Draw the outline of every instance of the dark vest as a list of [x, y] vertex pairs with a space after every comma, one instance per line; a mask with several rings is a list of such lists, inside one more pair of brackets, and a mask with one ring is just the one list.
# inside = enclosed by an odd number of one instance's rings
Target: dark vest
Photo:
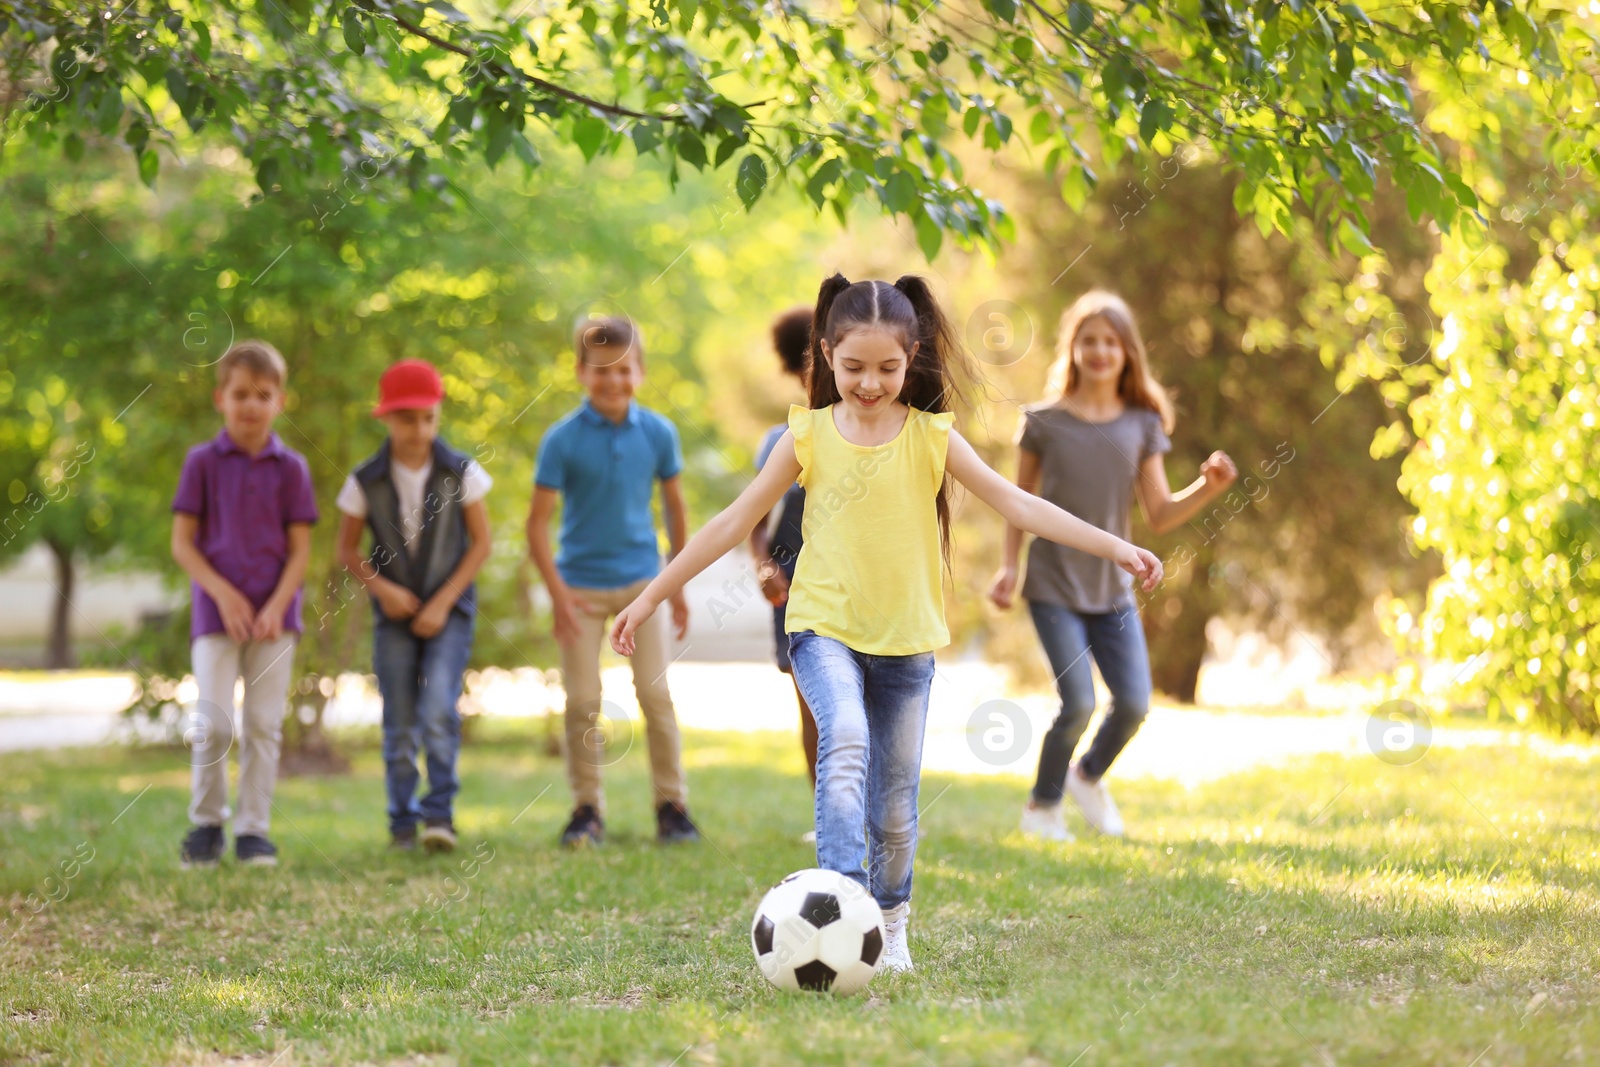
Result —
[[[390, 476], [390, 443], [387, 438], [376, 454], [357, 469], [354, 476], [367, 496], [367, 524], [374, 540], [370, 561], [380, 575], [410, 590], [424, 602], [444, 584], [463, 558], [469, 543], [463, 511], [464, 476], [471, 459], [436, 439], [433, 445], [433, 465], [424, 489], [420, 532], [413, 553], [406, 552], [398, 496]], [[470, 616], [475, 612], [475, 585], [469, 585], [456, 602], [454, 609]]]

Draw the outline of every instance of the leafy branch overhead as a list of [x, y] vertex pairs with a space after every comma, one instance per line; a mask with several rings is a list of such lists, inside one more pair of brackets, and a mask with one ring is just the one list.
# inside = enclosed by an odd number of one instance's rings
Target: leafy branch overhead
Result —
[[1206, 144], [1243, 174], [1237, 206], [1265, 228], [1286, 229], [1298, 204], [1308, 210], [1328, 240], [1365, 245], [1366, 208], [1383, 173], [1403, 189], [1413, 212], [1447, 228], [1478, 203], [1422, 124], [1410, 82], [1417, 67], [1445, 62], [1459, 69], [1513, 68], [1556, 85], [1566, 76], [1561, 16], [1511, 1], [1407, 5], [1217, 0], [1100, 4], [1088, 0], [806, 4], [792, 0], [525, 1], [483, 14], [424, 0], [300, 0], [71, 4], [0, 2], [7, 132], [55, 142], [74, 160], [92, 137], [125, 141], [147, 183], [157, 182], [161, 147], [181, 153], [198, 138], [225, 138], [243, 150], [263, 191], [302, 192], [342, 181], [407, 181], [414, 190], [443, 189], [450, 166], [479, 156], [496, 166], [508, 153], [535, 169], [545, 136], [574, 144], [588, 159], [630, 151], [701, 170], [732, 165], [733, 189], [748, 208], [779, 178], [842, 218], [859, 197], [910, 221], [930, 257], [947, 234], [963, 246], [999, 244], [1012, 229], [1004, 208], [970, 182], [962, 160], [972, 142], [987, 153], [1014, 151], [1052, 173], [1068, 201], [1080, 205], [1102, 168], [1130, 153], [1168, 154], [1181, 144]]

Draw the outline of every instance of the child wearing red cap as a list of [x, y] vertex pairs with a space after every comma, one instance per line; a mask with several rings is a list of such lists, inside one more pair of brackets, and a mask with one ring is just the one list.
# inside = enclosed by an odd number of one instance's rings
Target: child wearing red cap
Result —
[[[490, 553], [490, 530], [484, 501], [493, 481], [477, 462], [447, 446], [438, 436], [444, 386], [436, 369], [424, 360], [406, 359], [393, 364], [379, 379], [380, 402], [373, 414], [384, 422], [390, 434], [375, 454], [348, 476], [335, 501], [342, 514], [338, 557], [374, 598], [374, 667], [383, 703], [383, 743], [392, 847], [408, 850], [418, 845], [418, 821], [422, 822], [421, 844], [426, 851], [450, 851], [457, 845], [452, 803], [459, 786], [456, 769], [461, 729], [457, 706], [475, 628], [475, 576]], [[429, 790], [418, 802], [418, 740], [426, 759]], [[359, 550], [363, 527], [371, 532], [372, 551], [364, 556]]]

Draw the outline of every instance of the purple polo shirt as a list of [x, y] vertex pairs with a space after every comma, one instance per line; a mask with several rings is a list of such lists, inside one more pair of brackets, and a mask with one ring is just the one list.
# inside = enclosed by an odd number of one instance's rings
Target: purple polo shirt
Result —
[[[306, 460], [272, 433], [265, 447], [252, 457], [235, 444], [224, 428], [214, 439], [188, 450], [172, 510], [198, 517], [196, 544], [209, 563], [259, 609], [271, 596], [286, 564], [289, 546], [287, 528], [292, 523], [314, 523], [319, 516]], [[216, 602], [196, 583], [192, 583], [191, 639], [225, 631]], [[301, 633], [301, 593], [298, 589], [284, 616], [284, 629]]]

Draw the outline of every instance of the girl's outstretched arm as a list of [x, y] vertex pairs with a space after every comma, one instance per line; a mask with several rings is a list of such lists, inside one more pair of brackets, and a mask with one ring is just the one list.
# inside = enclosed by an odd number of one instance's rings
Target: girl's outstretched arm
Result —
[[1151, 530], [1158, 534], [1165, 533], [1189, 521], [1214, 499], [1222, 494], [1237, 477], [1237, 470], [1231, 458], [1221, 450], [1212, 453], [1200, 467], [1200, 477], [1175, 495], [1171, 490], [1165, 467], [1164, 456], [1160, 454], [1148, 455], [1140, 466], [1140, 475], [1136, 484], [1136, 495]]
[[760, 472], [733, 503], [705, 524], [688, 542], [669, 564], [616, 618], [610, 633], [611, 645], [618, 654], [631, 656], [634, 650], [634, 633], [667, 598], [681, 591], [688, 581], [747, 538], [754, 527], [769, 514], [800, 474], [800, 465], [795, 452], [792, 434], [787, 430], [776, 444]]
[[1163, 571], [1160, 561], [1155, 555], [1093, 526], [1039, 497], [1031, 494], [1008, 481], [983, 462], [969, 443], [953, 428], [948, 438], [946, 471], [972, 493], [996, 510], [1010, 525], [1044, 538], [1109, 560], [1143, 580], [1143, 589], [1148, 592], [1161, 580]]

